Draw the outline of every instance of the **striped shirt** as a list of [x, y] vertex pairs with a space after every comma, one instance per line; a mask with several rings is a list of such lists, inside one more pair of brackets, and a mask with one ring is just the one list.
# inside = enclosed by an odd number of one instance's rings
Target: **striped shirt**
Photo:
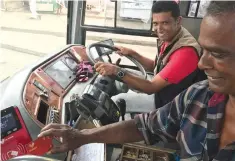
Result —
[[225, 111], [225, 106], [228, 100], [228, 96], [211, 91], [208, 87], [208, 81], [202, 81], [192, 86], [180, 94], [171, 102], [164, 106], [156, 110], [149, 113], [137, 115], [134, 119], [138, 128], [144, 137], [147, 144], [153, 144], [160, 140], [166, 142], [171, 142], [178, 141], [180, 148], [180, 155], [181, 161], [202, 160], [225, 161], [235, 161], [235, 140], [224, 148], [219, 150], [221, 129], [223, 122]]

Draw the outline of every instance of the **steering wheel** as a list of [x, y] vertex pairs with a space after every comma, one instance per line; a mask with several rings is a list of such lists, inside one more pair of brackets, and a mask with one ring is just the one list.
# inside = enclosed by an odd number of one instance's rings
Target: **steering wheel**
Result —
[[[110, 45], [98, 43], [94, 43], [90, 45], [86, 48], [87, 55], [90, 60], [93, 64], [97, 63], [99, 61], [105, 62], [104, 61], [103, 59], [102, 56], [106, 55], [111, 59], [109, 56], [111, 54], [116, 51], [118, 51], [118, 48], [115, 47]], [[124, 56], [128, 59], [135, 64], [138, 69], [140, 70], [142, 78], [145, 79], [147, 79], [147, 74], [144, 68], [137, 60], [132, 57], [128, 56]], [[98, 48], [107, 48], [111, 50], [111, 52], [105, 53], [106, 54], [100, 52], [100, 50], [97, 50], [99, 56], [96, 60], [93, 56], [91, 52], [91, 48], [93, 47]], [[116, 78], [116, 80], [123, 82], [123, 81], [120, 80]]]

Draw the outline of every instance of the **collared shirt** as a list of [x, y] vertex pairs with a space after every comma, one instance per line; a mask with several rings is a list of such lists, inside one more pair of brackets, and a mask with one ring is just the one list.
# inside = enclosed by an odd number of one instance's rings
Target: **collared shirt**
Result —
[[160, 140], [167, 142], [178, 141], [180, 148], [180, 155], [181, 161], [207, 160], [220, 161], [235, 161], [235, 141], [222, 149], [219, 149], [221, 133], [225, 111], [225, 106], [229, 97], [222, 94], [215, 93], [208, 88], [208, 81], [202, 81], [192, 86], [180, 94], [171, 102], [155, 111], [149, 113], [137, 115], [135, 118], [136, 125], [144, 137], [147, 144], [152, 144]]

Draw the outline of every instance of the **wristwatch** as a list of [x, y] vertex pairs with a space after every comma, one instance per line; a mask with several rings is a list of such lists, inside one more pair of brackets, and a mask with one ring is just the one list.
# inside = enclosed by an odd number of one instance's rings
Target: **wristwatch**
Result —
[[120, 68], [119, 68], [117, 73], [116, 76], [121, 79], [125, 76], [126, 71], [124, 69]]

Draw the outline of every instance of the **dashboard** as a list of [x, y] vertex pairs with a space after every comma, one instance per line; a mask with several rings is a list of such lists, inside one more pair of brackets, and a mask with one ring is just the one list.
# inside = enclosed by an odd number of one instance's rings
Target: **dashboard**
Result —
[[[3, 83], [1, 85], [2, 96], [0, 100], [1, 104], [1, 147], [2, 151], [0, 160], [4, 161], [14, 157], [27, 154], [26, 145], [36, 138], [42, 128], [49, 123], [63, 123], [63, 119], [62, 115], [65, 103], [70, 101], [71, 96], [75, 93], [81, 95], [87, 85], [93, 79], [90, 79], [86, 82], [77, 83], [75, 72], [77, 67], [81, 61], [87, 61], [88, 59], [86, 55], [86, 48], [81, 45], [70, 45], [65, 48], [52, 55], [48, 55], [37, 63], [20, 71]], [[86, 121], [82, 121], [79, 127], [84, 128], [94, 128], [94, 125]], [[66, 155], [65, 153], [53, 155], [53, 158], [64, 159]], [[59, 144], [58, 137], [54, 141], [55, 144]]]
[[[76, 75], [77, 67], [82, 60], [88, 61], [85, 47], [81, 45], [74, 45], [55, 55], [32, 71], [25, 85], [23, 96], [23, 100], [27, 111], [36, 124], [42, 127], [52, 122], [57, 123], [61, 123], [62, 119], [61, 116], [62, 114], [61, 109], [63, 109], [65, 101], [67, 102], [71, 100], [66, 100], [66, 96], [70, 97], [69, 91], [73, 91], [72, 88], [75, 88], [76, 82]], [[98, 52], [104, 55], [112, 51], [106, 49], [100, 48], [96, 48]], [[81, 93], [84, 89], [86, 85], [81, 85], [79, 82], [79, 89], [75, 93]], [[109, 39], [98, 43], [103, 43], [113, 45], [112, 39]]]
[[[100, 76], [95, 74], [86, 82], [78, 82], [76, 76], [77, 68], [82, 61], [88, 61], [85, 47], [81, 45], [69, 45], [69, 46], [50, 56], [49, 55], [41, 60], [36, 64], [22, 70], [17, 73], [8, 81], [1, 85], [1, 89], [5, 89], [3, 96], [0, 101], [4, 108], [1, 108], [1, 148], [4, 149], [0, 159], [4, 161], [10, 158], [26, 154], [27, 152], [25, 148], [26, 145], [36, 138], [41, 129], [46, 125], [50, 123], [71, 123], [71, 118], [77, 118], [77, 115], [72, 117], [71, 111], [65, 110], [71, 108], [65, 108], [66, 103], [71, 102], [72, 95], [82, 96], [84, 95], [82, 103], [86, 104], [85, 95], [89, 98], [93, 95], [96, 99], [93, 103], [95, 102], [99, 104], [87, 104], [90, 109], [88, 113], [94, 119], [100, 119], [101, 124], [107, 124], [113, 121], [113, 117], [118, 120], [120, 113], [115, 105], [106, 93], [115, 93], [112, 87], [114, 86], [114, 80], [109, 80]], [[76, 104], [77, 111], [73, 112], [82, 116], [82, 120], [78, 127], [80, 129], [94, 128], [94, 124], [90, 121], [84, 120], [81, 106]], [[107, 50], [99, 49], [102, 54], [111, 51]], [[105, 91], [100, 93], [95, 86]], [[58, 155], [55, 157], [64, 158], [64, 154]], [[54, 143], [59, 144], [58, 138], [56, 138]], [[94, 88], [88, 88], [94, 86]], [[85, 71], [86, 66], [84, 68]]]
[[77, 65], [83, 60], [79, 53], [80, 52], [84, 52], [84, 46], [73, 46], [58, 54], [57, 56], [53, 57], [47, 62], [43, 64], [33, 71], [30, 76], [26, 83], [24, 91], [24, 100], [25, 106], [27, 111], [35, 122], [37, 124], [41, 127], [52, 122], [57, 123], [61, 123], [61, 109], [63, 105], [63, 99], [68, 92], [74, 85], [76, 82], [76, 73], [75, 73]]
[[[1, 148], [4, 150], [0, 158], [4, 161], [10, 158], [26, 154], [25, 145], [36, 138], [41, 128], [50, 123], [72, 123], [68, 118], [73, 118], [71, 112], [66, 113], [64, 109], [70, 109], [65, 107], [66, 103], [70, 102], [74, 94], [78, 96], [83, 96], [83, 99], [74, 101], [77, 111], [73, 113], [79, 113], [82, 117], [86, 119], [85, 114], [88, 118], [97, 119], [103, 125], [118, 121], [120, 116], [120, 112], [117, 106], [110, 98], [113, 95], [117, 93], [115, 85], [115, 80], [108, 77], [103, 77], [99, 75], [95, 75], [86, 82], [77, 82], [76, 77], [77, 68], [83, 60], [87, 61], [86, 48], [80, 45], [70, 45], [70, 46], [57, 53], [52, 56], [48, 57], [36, 64], [32, 67], [25, 70], [12, 79], [12, 80], [5, 89], [7, 89], [4, 94], [3, 101], [6, 108], [1, 111], [1, 138], [3, 138]], [[91, 121], [82, 120], [79, 129], [95, 128]], [[99, 53], [105, 56], [107, 52], [112, 52], [101, 48]], [[83, 110], [89, 107], [88, 113], [84, 113]], [[79, 102], [87, 106], [83, 108]], [[59, 158], [64, 158], [65, 153], [63, 156], [56, 156]], [[57, 145], [59, 140], [56, 137]]]

